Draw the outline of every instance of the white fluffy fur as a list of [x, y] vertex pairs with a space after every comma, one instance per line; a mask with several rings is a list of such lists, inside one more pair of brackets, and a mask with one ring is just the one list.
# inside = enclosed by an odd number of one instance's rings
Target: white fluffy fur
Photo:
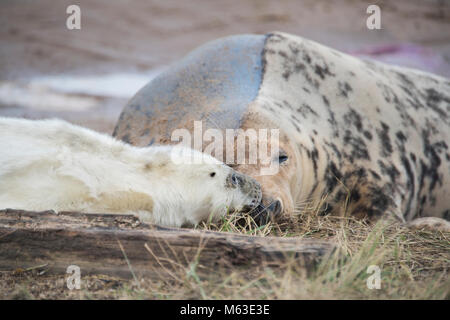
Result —
[[[226, 214], [227, 208], [239, 209], [248, 202], [246, 195], [238, 189], [226, 188], [226, 178], [233, 170], [210, 156], [179, 146], [158, 146], [139, 148], [125, 144], [108, 136], [58, 120], [44, 120], [34, 121], [22, 119], [0, 118], [0, 207], [38, 211], [52, 209], [58, 211], [71, 211], [136, 214], [145, 221], [171, 226], [180, 226], [186, 223], [195, 224], [212, 214], [216, 217]], [[186, 151], [191, 151], [194, 155], [203, 157], [203, 162], [199, 164], [190, 163]], [[214, 177], [209, 176], [212, 171], [216, 173]]]

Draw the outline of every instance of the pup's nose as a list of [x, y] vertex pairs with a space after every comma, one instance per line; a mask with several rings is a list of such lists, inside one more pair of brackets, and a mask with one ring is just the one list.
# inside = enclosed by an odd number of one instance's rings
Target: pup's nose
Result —
[[256, 180], [249, 176], [233, 171], [227, 176], [226, 184], [228, 188], [238, 189], [242, 194], [244, 194], [246, 199], [244, 204], [240, 211], [247, 212], [257, 208], [261, 201], [262, 197], [262, 192], [260, 184]]
[[244, 182], [244, 181], [243, 177], [235, 172], [233, 173], [232, 173], [230, 178], [231, 182], [231, 184], [235, 187], [242, 186]]
[[244, 193], [248, 193], [254, 191], [255, 189], [259, 191], [260, 191], [260, 186], [258, 182], [254, 179], [250, 177], [235, 171], [232, 171], [228, 176], [226, 182], [227, 186], [233, 188], [240, 188]]

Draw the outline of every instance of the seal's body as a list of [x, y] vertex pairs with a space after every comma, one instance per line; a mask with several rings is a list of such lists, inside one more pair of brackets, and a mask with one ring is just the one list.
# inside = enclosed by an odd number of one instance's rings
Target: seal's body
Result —
[[138, 215], [142, 220], [169, 226], [195, 225], [200, 221], [210, 217], [214, 219], [224, 215], [230, 210], [248, 211], [258, 206], [261, 199], [261, 192], [259, 184], [251, 178], [238, 173], [213, 157], [179, 146], [156, 146], [144, 148], [134, 147], [105, 135], [58, 120], [46, 120], [34, 121], [22, 119], [0, 118], [0, 207], [39, 211], [46, 210], [133, 214]]
[[295, 212], [299, 204], [326, 198], [325, 212], [352, 214], [359, 217], [377, 218], [391, 213], [405, 222], [424, 215], [450, 219], [450, 201], [447, 196], [450, 185], [450, 154], [447, 143], [450, 136], [450, 82], [445, 78], [414, 70], [361, 60], [306, 39], [282, 33], [274, 33], [263, 36], [251, 35], [235, 36], [214, 41], [196, 50], [141, 89], [125, 108], [116, 126], [114, 135], [123, 141], [142, 146], [154, 143], [170, 143], [171, 132], [178, 128], [193, 129], [193, 120], [202, 120], [204, 127], [221, 129], [276, 128], [280, 130], [280, 154], [272, 160], [280, 162], [280, 171], [273, 176], [259, 176], [259, 165], [239, 164], [233, 168], [257, 179], [263, 187], [263, 198], [278, 204], [275, 208], [287, 213]]

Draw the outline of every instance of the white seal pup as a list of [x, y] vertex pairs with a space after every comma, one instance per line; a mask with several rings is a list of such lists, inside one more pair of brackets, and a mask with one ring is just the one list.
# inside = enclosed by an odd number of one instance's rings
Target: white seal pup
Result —
[[141, 148], [132, 146], [105, 135], [59, 120], [29, 120], [0, 117], [0, 207], [38, 211], [51, 209], [57, 211], [77, 211], [89, 213], [111, 213], [134, 214], [144, 221], [169, 226], [179, 227], [185, 225], [194, 225], [208, 218], [217, 219], [231, 210], [248, 211], [258, 207], [262, 198], [260, 185], [254, 179], [239, 173], [211, 156], [180, 146], [156, 146]]

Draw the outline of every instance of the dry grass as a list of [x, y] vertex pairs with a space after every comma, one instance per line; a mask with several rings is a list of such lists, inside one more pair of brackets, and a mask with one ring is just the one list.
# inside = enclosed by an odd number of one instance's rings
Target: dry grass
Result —
[[[180, 265], [173, 267], [174, 276], [166, 279], [152, 280], [143, 278], [126, 281], [100, 276], [83, 278], [83, 289], [76, 291], [65, 290], [64, 280], [59, 278], [40, 276], [31, 273], [18, 276], [2, 275], [0, 293], [4, 298], [107, 299], [450, 299], [450, 281], [448, 276], [450, 256], [450, 233], [420, 230], [409, 230], [398, 224], [383, 222], [373, 225], [350, 218], [326, 216], [319, 216], [317, 207], [311, 208], [304, 206], [302, 212], [295, 216], [263, 226], [257, 226], [249, 216], [230, 215], [218, 223], [214, 224], [210, 222], [202, 224], [198, 229], [243, 233], [252, 235], [327, 239], [338, 244], [341, 250], [321, 265], [311, 274], [306, 274], [293, 263], [288, 263], [281, 271], [262, 267], [255, 270], [236, 270], [230, 273], [218, 270], [199, 276], [197, 262], [193, 261], [187, 268]], [[378, 265], [381, 270], [381, 289], [368, 289], [366, 283], [368, 277], [367, 268], [371, 265]]]
[[[304, 209], [301, 214], [259, 228], [249, 216], [242, 217], [234, 214], [217, 224], [207, 223], [200, 225], [200, 229], [229, 232], [236, 232], [261, 236], [271, 236], [327, 239], [338, 244], [341, 249], [317, 269], [313, 274], [307, 275], [292, 264], [281, 270], [273, 270], [269, 269], [237, 271], [230, 274], [213, 273], [208, 279], [201, 279], [195, 275], [195, 268], [188, 270], [178, 270], [183, 281], [147, 283], [147, 289], [141, 291], [142, 297], [152, 298], [148, 291], [159, 294], [153, 298], [181, 299], [185, 298], [204, 299], [390, 299], [450, 299], [450, 281], [448, 277], [448, 271], [450, 259], [450, 233], [421, 230], [410, 230], [395, 223], [380, 222], [373, 226], [362, 221], [343, 217], [319, 216], [317, 207]], [[372, 265], [381, 267], [381, 289], [368, 289], [366, 282], [368, 277], [367, 268]], [[134, 297], [135, 290], [129, 288], [130, 297]]]

